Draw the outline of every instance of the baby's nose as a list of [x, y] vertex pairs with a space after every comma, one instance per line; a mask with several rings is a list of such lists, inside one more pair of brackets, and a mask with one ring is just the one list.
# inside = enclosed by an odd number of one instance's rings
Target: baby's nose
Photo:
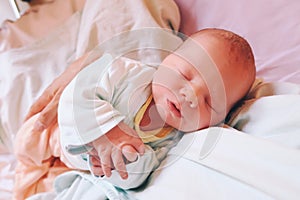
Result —
[[198, 100], [197, 96], [195, 92], [192, 88], [193, 87], [186, 88], [188, 87], [185, 87], [180, 90], [180, 95], [182, 95], [185, 101], [188, 102], [190, 107], [192, 108], [196, 108], [198, 105]]

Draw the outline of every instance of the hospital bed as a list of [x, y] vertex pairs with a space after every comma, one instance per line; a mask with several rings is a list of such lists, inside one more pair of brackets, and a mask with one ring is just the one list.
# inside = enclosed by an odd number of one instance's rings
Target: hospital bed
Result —
[[[157, 170], [152, 173], [148, 181], [138, 189], [126, 191], [116, 190], [108, 185], [99, 185], [95, 179], [84, 177], [73, 171], [68, 172], [56, 179], [56, 193], [52, 191], [37, 192], [31, 199], [103, 199], [108, 198], [113, 199], [114, 195], [108, 196], [104, 188], [124, 199], [269, 199], [298, 199], [300, 195], [300, 43], [300, 24], [299, 20], [300, 2], [296, 0], [261, 1], [207, 0], [175, 0], [180, 15], [180, 19], [176, 16], [177, 11], [168, 11], [166, 5], [156, 4], [162, 8], [159, 12], [173, 14], [170, 20], [175, 23], [175, 28], [187, 36], [199, 29], [210, 27], [223, 28], [237, 33], [248, 40], [253, 49], [257, 72], [257, 79], [248, 95], [230, 114], [225, 121], [226, 127], [212, 127], [185, 135], [178, 145], [169, 152], [168, 156]], [[67, 6], [62, 6], [68, 14], [62, 15], [55, 21], [48, 20], [44, 23], [45, 27], [52, 27], [52, 31], [41, 31], [39, 35], [30, 35], [31, 31], [23, 32], [22, 41], [17, 41], [12, 37], [6, 38], [8, 31], [15, 31], [14, 22], [2, 22], [0, 37], [0, 100], [1, 115], [0, 138], [0, 199], [12, 199], [16, 161], [13, 146], [15, 135], [22, 122], [26, 108], [21, 116], [13, 112], [19, 108], [8, 107], [6, 94], [15, 95], [9, 97], [10, 101], [17, 101], [16, 105], [33, 102], [53, 79], [57, 76], [74, 60], [87, 51], [92, 49], [92, 36], [102, 34], [94, 31], [102, 27], [93, 26], [98, 16], [92, 0], [88, 1], [81, 11], [73, 10]], [[43, 57], [43, 61], [33, 62], [43, 64], [44, 80], [35, 79], [30, 88], [39, 85], [34, 97], [24, 99], [21, 86], [27, 85], [25, 74], [33, 75], [36, 66], [24, 71], [19, 67], [25, 56], [27, 62]], [[16, 11], [15, 1], [1, 0], [1, 9], [8, 11], [0, 13], [2, 19], [7, 19], [31, 25], [42, 24], [30, 11], [25, 20], [18, 20], [21, 13], [28, 9], [28, 5]], [[59, 36], [61, 45], [57, 52], [52, 52], [50, 57], [61, 56], [58, 60], [49, 64], [44, 56], [50, 52], [38, 46]], [[155, 19], [157, 23], [166, 24], [163, 17]], [[116, 18], [112, 18], [106, 24], [113, 24]], [[140, 12], [136, 8], [130, 12]], [[7, 134], [9, 129], [14, 135]], [[103, 41], [109, 39], [104, 35]], [[68, 44], [73, 45], [71, 51]], [[47, 12], [42, 7], [40, 11]], [[73, 193], [75, 187], [78, 193]], [[73, 0], [64, 0], [65, 3]], [[11, 124], [7, 124], [7, 118]], [[85, 189], [80, 188], [83, 184]]]

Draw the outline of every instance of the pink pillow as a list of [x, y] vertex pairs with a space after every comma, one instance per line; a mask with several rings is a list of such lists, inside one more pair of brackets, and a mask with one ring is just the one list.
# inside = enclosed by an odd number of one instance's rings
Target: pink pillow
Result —
[[282, 81], [300, 83], [300, 0], [278, 0], [274, 1], [270, 0], [250, 0], [226, 0], [226, 2], [222, 0], [175, 0], [179, 6], [182, 16], [181, 27], [181, 31], [188, 35], [200, 29], [210, 27], [223, 28], [233, 31], [247, 39], [251, 45], [255, 55], [257, 71], [257, 76], [263, 78], [267, 81]]

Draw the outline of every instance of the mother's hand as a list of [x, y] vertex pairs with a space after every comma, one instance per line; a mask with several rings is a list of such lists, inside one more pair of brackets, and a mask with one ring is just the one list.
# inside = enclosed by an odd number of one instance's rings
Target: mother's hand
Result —
[[41, 132], [57, 122], [57, 112], [58, 104], [60, 97], [62, 93], [65, 88], [82, 68], [83, 68], [88, 64], [84, 62], [89, 55], [90, 54], [85, 54], [73, 63], [58, 77], [47, 87], [43, 93], [34, 103], [31, 107], [25, 119], [26, 120], [38, 113], [40, 114], [32, 130], [36, 132]]

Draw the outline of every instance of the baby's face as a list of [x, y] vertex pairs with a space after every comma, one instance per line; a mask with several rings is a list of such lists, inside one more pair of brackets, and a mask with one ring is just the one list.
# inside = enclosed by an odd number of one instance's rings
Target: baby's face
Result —
[[[240, 78], [229, 68], [225, 70], [217, 66], [228, 59], [223, 54], [217, 53], [208, 49], [204, 49], [197, 51], [197, 55], [193, 57], [188, 56], [194, 53], [189, 51], [185, 54], [189, 48], [184, 47], [170, 55], [162, 62], [154, 76], [152, 87], [153, 97], [160, 115], [165, 122], [179, 130], [186, 132], [194, 131], [207, 127], [211, 125], [215, 125], [223, 120], [236, 98], [237, 91], [234, 83], [238, 82]], [[230, 91], [227, 89], [228, 83], [230, 86]], [[179, 56], [181, 53], [183, 57]]]

